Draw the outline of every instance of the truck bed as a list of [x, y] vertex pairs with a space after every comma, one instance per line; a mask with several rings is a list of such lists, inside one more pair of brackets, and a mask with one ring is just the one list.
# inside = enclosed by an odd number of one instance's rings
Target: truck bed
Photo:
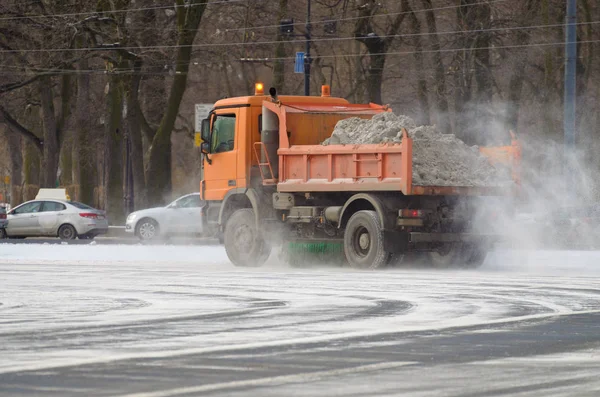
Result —
[[408, 195], [454, 195], [469, 196], [506, 195], [510, 189], [495, 187], [443, 186], [420, 186], [412, 184], [412, 140], [405, 134], [401, 143], [346, 145], [299, 145], [279, 149], [279, 180], [277, 186], [278, 192], [327, 192], [396, 191]]

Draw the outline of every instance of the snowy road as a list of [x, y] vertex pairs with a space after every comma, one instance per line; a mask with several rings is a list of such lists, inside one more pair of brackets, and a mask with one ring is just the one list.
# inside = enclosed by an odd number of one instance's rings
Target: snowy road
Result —
[[238, 396], [477, 396], [514, 395], [525, 396], [600, 395], [600, 252], [499, 252], [489, 256], [485, 266], [477, 271], [394, 270], [375, 272], [358, 272], [345, 269], [290, 269], [275, 263], [261, 269], [236, 269], [229, 264], [221, 247], [0, 245], [0, 396], [181, 396], [185, 395]]

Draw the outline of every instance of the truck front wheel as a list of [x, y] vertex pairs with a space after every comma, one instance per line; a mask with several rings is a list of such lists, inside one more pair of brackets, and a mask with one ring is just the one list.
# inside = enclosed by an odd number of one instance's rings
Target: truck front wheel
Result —
[[244, 208], [236, 211], [231, 215], [226, 224], [224, 235], [224, 243], [226, 252], [231, 262], [236, 266], [260, 266], [264, 264], [269, 257], [271, 249], [257, 228], [255, 220], [255, 215], [253, 210]]
[[389, 253], [384, 251], [383, 236], [383, 229], [380, 219], [375, 211], [362, 210], [355, 213], [349, 220], [344, 233], [344, 252], [349, 263], [352, 267], [360, 269], [374, 269], [383, 267], [388, 263]]

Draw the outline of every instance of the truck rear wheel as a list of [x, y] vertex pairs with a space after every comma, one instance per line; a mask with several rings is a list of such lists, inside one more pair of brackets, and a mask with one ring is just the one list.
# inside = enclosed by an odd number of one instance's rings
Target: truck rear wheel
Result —
[[486, 259], [489, 248], [485, 246], [472, 246], [470, 247], [465, 247], [465, 268], [471, 268], [473, 269], [482, 266]]
[[256, 225], [254, 210], [244, 208], [236, 211], [231, 215], [227, 222], [224, 234], [224, 243], [226, 252], [231, 262], [236, 266], [242, 266], [247, 267], [254, 266], [258, 267], [264, 264], [270, 255], [271, 248], [262, 236]]
[[481, 266], [484, 262], [487, 255], [487, 250], [485, 247], [459, 244], [447, 244], [437, 251], [428, 252], [427, 257], [429, 264], [436, 268], [476, 268]]
[[383, 229], [380, 219], [375, 211], [362, 210], [355, 213], [349, 220], [344, 233], [344, 250], [348, 262], [352, 267], [360, 269], [374, 269], [384, 267], [388, 262], [389, 254], [384, 250], [383, 239]]

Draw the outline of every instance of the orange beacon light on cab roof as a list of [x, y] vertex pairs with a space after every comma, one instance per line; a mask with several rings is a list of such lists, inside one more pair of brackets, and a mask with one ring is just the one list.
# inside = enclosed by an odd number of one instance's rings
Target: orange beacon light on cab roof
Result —
[[256, 83], [255, 86], [255, 95], [264, 95], [264, 85], [261, 83]]

